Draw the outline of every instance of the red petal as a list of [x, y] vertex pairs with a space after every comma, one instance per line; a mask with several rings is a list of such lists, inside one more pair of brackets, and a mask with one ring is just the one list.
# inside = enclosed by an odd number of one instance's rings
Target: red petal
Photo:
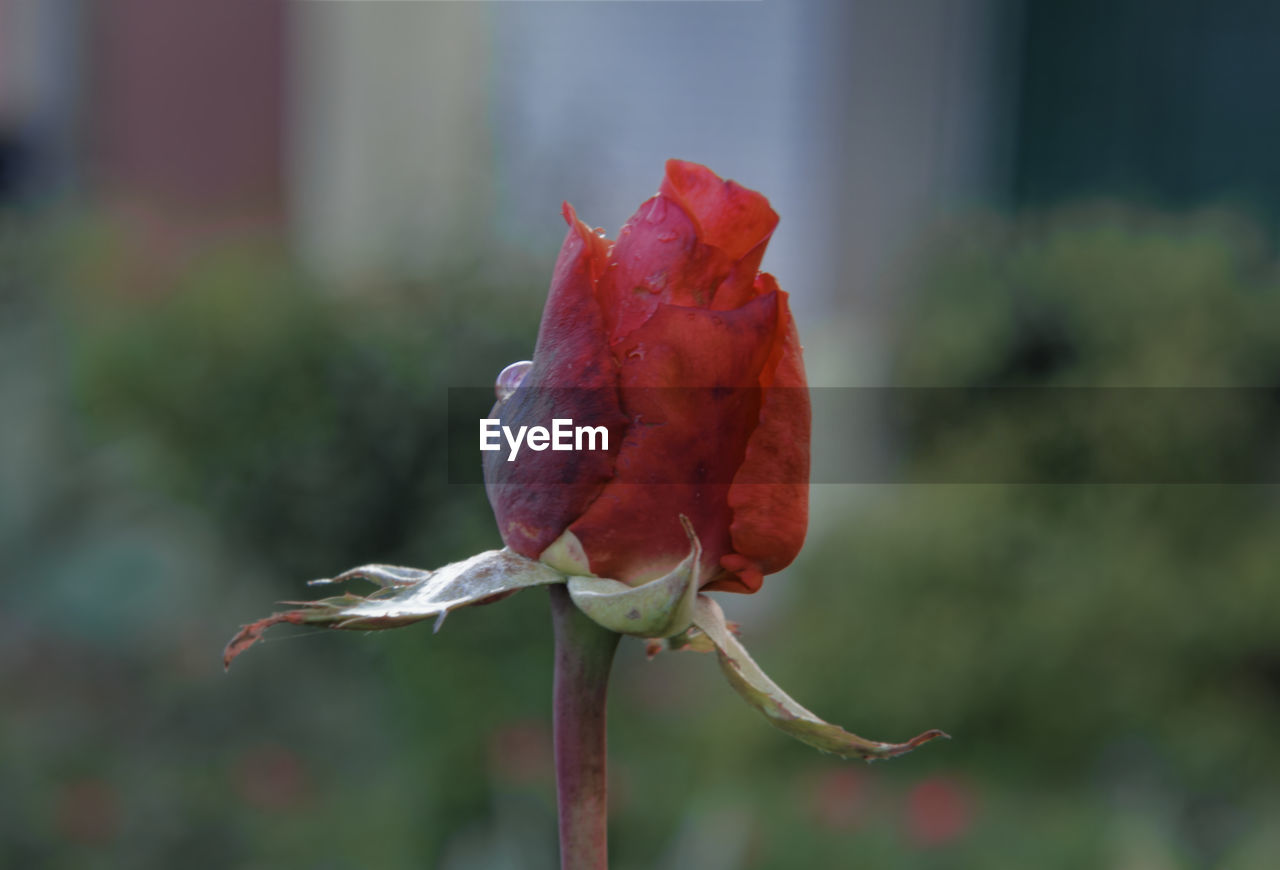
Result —
[[702, 541], [707, 577], [720, 572], [720, 557], [731, 551], [729, 492], [760, 414], [760, 374], [775, 346], [778, 306], [776, 296], [762, 297], [735, 311], [722, 312], [663, 305], [619, 346], [623, 353], [621, 376], [623, 408], [631, 423], [615, 465], [615, 476], [585, 514], [571, 526], [590, 558], [594, 573], [636, 584], [662, 575], [687, 554], [688, 543], [677, 517], [682, 513], [690, 518]]
[[607, 266], [609, 240], [597, 235], [583, 222], [577, 218], [571, 206], [565, 202], [563, 212], [570, 227], [555, 265], [548, 299], [543, 312], [533, 359], [534, 365], [526, 379], [526, 384], [559, 387], [581, 387], [614, 386], [616, 375], [616, 367], [607, 351], [603, 328], [602, 313], [596, 297], [596, 282]]
[[697, 223], [701, 240], [722, 250], [733, 260], [738, 260], [770, 237], [779, 219], [763, 195], [740, 186], [735, 181], [725, 181], [706, 167], [694, 163], [672, 159], [667, 161], [665, 177], [660, 188], [661, 194], [677, 202]]
[[535, 559], [590, 504], [610, 477], [625, 426], [616, 388], [617, 367], [605, 341], [602, 314], [595, 295], [595, 279], [605, 266], [607, 242], [575, 217], [567, 203], [564, 211], [570, 226], [555, 268], [530, 371], [517, 391], [506, 401], [496, 405], [490, 415], [515, 429], [522, 425], [550, 427], [554, 418], [570, 418], [576, 425], [605, 426], [610, 429], [610, 451], [520, 451], [514, 462], [506, 462], [506, 450], [483, 453], [486, 487], [504, 542], [515, 551]]
[[734, 263], [724, 252], [699, 241], [697, 223], [674, 201], [660, 195], [647, 200], [622, 228], [610, 254], [610, 266], [600, 280], [598, 290], [611, 343], [616, 344], [645, 322], [661, 304], [709, 308], [716, 289], [733, 268]]
[[[715, 310], [729, 310], [740, 307], [752, 299], [771, 291], [765, 289], [756, 281], [757, 273], [769, 239], [765, 239], [743, 257], [734, 267], [727, 278], [720, 284], [715, 293], [711, 306]], [[777, 289], [776, 282], [771, 289]]]
[[[777, 291], [779, 314], [778, 340], [760, 381], [765, 390], [759, 421], [746, 446], [745, 457], [727, 497], [733, 512], [731, 535], [733, 555], [721, 560], [721, 566], [729, 572], [712, 581], [706, 588], [750, 593], [758, 589], [763, 575], [777, 572], [788, 565], [800, 551], [807, 530], [810, 427], [810, 408], [800, 344], [784, 291]], [[777, 287], [771, 276], [761, 275], [758, 283], [762, 290]]]

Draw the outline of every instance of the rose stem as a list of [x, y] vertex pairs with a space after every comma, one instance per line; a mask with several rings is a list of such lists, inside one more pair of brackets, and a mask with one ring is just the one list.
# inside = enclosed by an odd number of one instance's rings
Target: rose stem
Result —
[[565, 586], [557, 584], [549, 588], [555, 644], [553, 703], [554, 709], [554, 739], [559, 818], [559, 833], [562, 870], [604, 870], [607, 866], [606, 700], [608, 676], [620, 635], [601, 627], [584, 615], [573, 603]]

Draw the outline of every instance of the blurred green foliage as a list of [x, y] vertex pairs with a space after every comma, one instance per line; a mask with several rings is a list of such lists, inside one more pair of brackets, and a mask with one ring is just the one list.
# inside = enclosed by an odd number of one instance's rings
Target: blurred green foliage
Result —
[[[933, 764], [946, 755], [994, 791], [1028, 799], [986, 816], [993, 828], [1023, 816], [1030, 829], [1058, 796], [1073, 793], [1098, 816], [1063, 830], [1087, 846], [1059, 866], [1266, 866], [1241, 855], [1257, 846], [1280, 795], [1280, 747], [1274, 739], [1280, 711], [1279, 503], [1274, 480], [1280, 422], [1275, 413], [1215, 415], [1215, 405], [1202, 414], [1178, 414], [1183, 428], [1128, 429], [1129, 452], [1252, 472], [1257, 485], [925, 485], [878, 488], [848, 528], [811, 545], [794, 622], [808, 627], [787, 641], [788, 678], [816, 693], [838, 659], [851, 669], [827, 713], [876, 733], [905, 734], [924, 726], [941, 726], [958, 738], [919, 763]], [[942, 236], [924, 262], [896, 344], [896, 384], [914, 387], [1163, 387], [1184, 404], [1198, 401], [1197, 386], [1280, 388], [1280, 280], [1273, 255], [1249, 225], [1225, 215], [1168, 216], [1095, 205], [1016, 221], [977, 219]], [[938, 469], [1016, 467], [1039, 469], [1041, 481], [1058, 479], [1045, 464], [1055, 418], [1008, 414], [980, 402], [946, 415], [924, 401], [894, 434], [910, 474], [926, 480]], [[1107, 828], [1151, 815], [1167, 854], [1146, 865], [1112, 853]], [[1070, 468], [1086, 480], [1113, 456], [1116, 433], [1104, 418], [1072, 421], [1085, 445]], [[1001, 840], [976, 840], [965, 866], [1000, 866]], [[1008, 865], [1050, 866], [1042, 856]]]
[[164, 464], [163, 473], [177, 494], [209, 511], [285, 575], [330, 570], [333, 564], [401, 550], [424, 529], [460, 525], [474, 535], [485, 521], [476, 489], [466, 491], [477, 509], [459, 512], [455, 497], [443, 500], [448, 386], [486, 383], [496, 361], [527, 353], [527, 336], [536, 329], [539, 291], [533, 281], [526, 288], [497, 287], [474, 275], [442, 276], [437, 287], [366, 287], [340, 295], [300, 276], [277, 254], [252, 248], [215, 253], [184, 267], [161, 297], [90, 291], [76, 296], [71, 319], [75, 387], [92, 420], [148, 438]]
[[[23, 594], [1, 613], [0, 867], [552, 867], [556, 856], [549, 739], [550, 635], [545, 596], [535, 592], [453, 615], [438, 636], [416, 628], [365, 635], [283, 630], [221, 675], [217, 654], [238, 623], [269, 613], [274, 599], [311, 597], [303, 581], [371, 560], [432, 567], [498, 543], [482, 490], [446, 483], [446, 388], [480, 385], [531, 349], [551, 263], [518, 264], [500, 250], [426, 286], [331, 287], [304, 276], [271, 244], [224, 244], [140, 277], [120, 239], [99, 232], [26, 239], [6, 250], [1, 397], [18, 425], [5, 432], [6, 492], [0, 494], [0, 537]], [[936, 725], [957, 738], [882, 766], [847, 765], [785, 740], [739, 703], [708, 656], [664, 655], [646, 663], [637, 642], [622, 645], [611, 697], [612, 848], [617, 868], [866, 866], [916, 868], [1273, 867], [1280, 845], [1264, 823], [1280, 809], [1278, 588], [1274, 486], [871, 486], [845, 516], [819, 518], [803, 556], [758, 596], [773, 612], [744, 615], [746, 641], [761, 664], [805, 705], [869, 738], [899, 739]], [[1280, 383], [1280, 298], [1272, 252], [1248, 226], [1221, 216], [1172, 217], [1096, 208], [1012, 221], [976, 218], [932, 245], [902, 316], [895, 368], [899, 385], [1270, 385]], [[895, 436], [909, 466], [986, 461], [987, 451], [1034, 452], [1043, 433], [1019, 431], [1000, 419], [936, 419], [922, 412]], [[1178, 450], [1222, 450], [1271, 462], [1272, 421], [1240, 417], [1177, 434]], [[1171, 433], [1154, 431], [1150, 449], [1165, 449]]]

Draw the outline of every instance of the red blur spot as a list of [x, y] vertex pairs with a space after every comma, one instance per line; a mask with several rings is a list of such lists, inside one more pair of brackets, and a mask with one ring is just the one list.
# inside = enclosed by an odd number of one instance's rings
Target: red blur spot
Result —
[[934, 777], [917, 784], [908, 794], [906, 823], [908, 835], [916, 846], [924, 848], [939, 847], [953, 842], [963, 836], [972, 826], [975, 813], [975, 804], [971, 791], [953, 779], [942, 777]]
[[539, 723], [528, 721], [508, 723], [491, 733], [488, 743], [488, 759], [491, 778], [496, 782], [511, 785], [523, 785], [551, 780], [553, 776], [553, 745], [551, 735], [547, 728]]
[[808, 804], [812, 816], [818, 825], [833, 830], [848, 830], [857, 827], [864, 819], [871, 791], [870, 777], [866, 771], [853, 768], [838, 768], [821, 774], [809, 787]]
[[274, 811], [286, 811], [294, 809], [304, 802], [309, 790], [308, 777], [301, 761], [295, 753], [283, 747], [268, 745], [245, 752], [235, 765], [235, 785], [240, 797], [247, 803], [260, 809]]
[[64, 785], [56, 797], [55, 824], [57, 829], [66, 840], [83, 845], [101, 845], [113, 839], [118, 832], [120, 823], [119, 795], [114, 787], [105, 781], [97, 779], [82, 779]]

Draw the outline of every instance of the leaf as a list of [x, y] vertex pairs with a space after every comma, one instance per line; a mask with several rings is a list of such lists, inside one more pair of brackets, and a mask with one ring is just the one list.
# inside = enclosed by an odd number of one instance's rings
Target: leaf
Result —
[[487, 603], [525, 588], [566, 582], [565, 576], [541, 563], [505, 549], [488, 551], [433, 571], [386, 565], [367, 565], [349, 570], [331, 579], [312, 581], [312, 585], [344, 582], [353, 579], [366, 579], [382, 587], [366, 598], [349, 593], [312, 602], [284, 602], [301, 605], [300, 609], [281, 612], [243, 626], [224, 649], [224, 666], [228, 667], [233, 659], [258, 640], [268, 627], [282, 623], [316, 625], [338, 629], [373, 630], [393, 628], [432, 618], [436, 620], [434, 630], [438, 631], [448, 612], [463, 606]]
[[595, 577], [573, 576], [568, 579], [568, 589], [574, 604], [596, 623], [612, 631], [646, 638], [665, 637], [683, 632], [693, 623], [694, 601], [699, 589], [699, 565], [703, 550], [688, 518], [680, 514], [680, 520], [690, 540], [690, 554], [667, 575], [642, 585], [633, 587], [616, 580]]
[[696, 602], [694, 624], [715, 644], [722, 668], [733, 688], [745, 699], [768, 718], [771, 724], [793, 737], [822, 751], [832, 753], [844, 758], [883, 759], [903, 754], [935, 738], [950, 738], [945, 732], [935, 729], [927, 731], [904, 743], [887, 743], [865, 739], [824, 721], [792, 699], [763, 672], [729, 630], [720, 606], [706, 595], [699, 595]]

